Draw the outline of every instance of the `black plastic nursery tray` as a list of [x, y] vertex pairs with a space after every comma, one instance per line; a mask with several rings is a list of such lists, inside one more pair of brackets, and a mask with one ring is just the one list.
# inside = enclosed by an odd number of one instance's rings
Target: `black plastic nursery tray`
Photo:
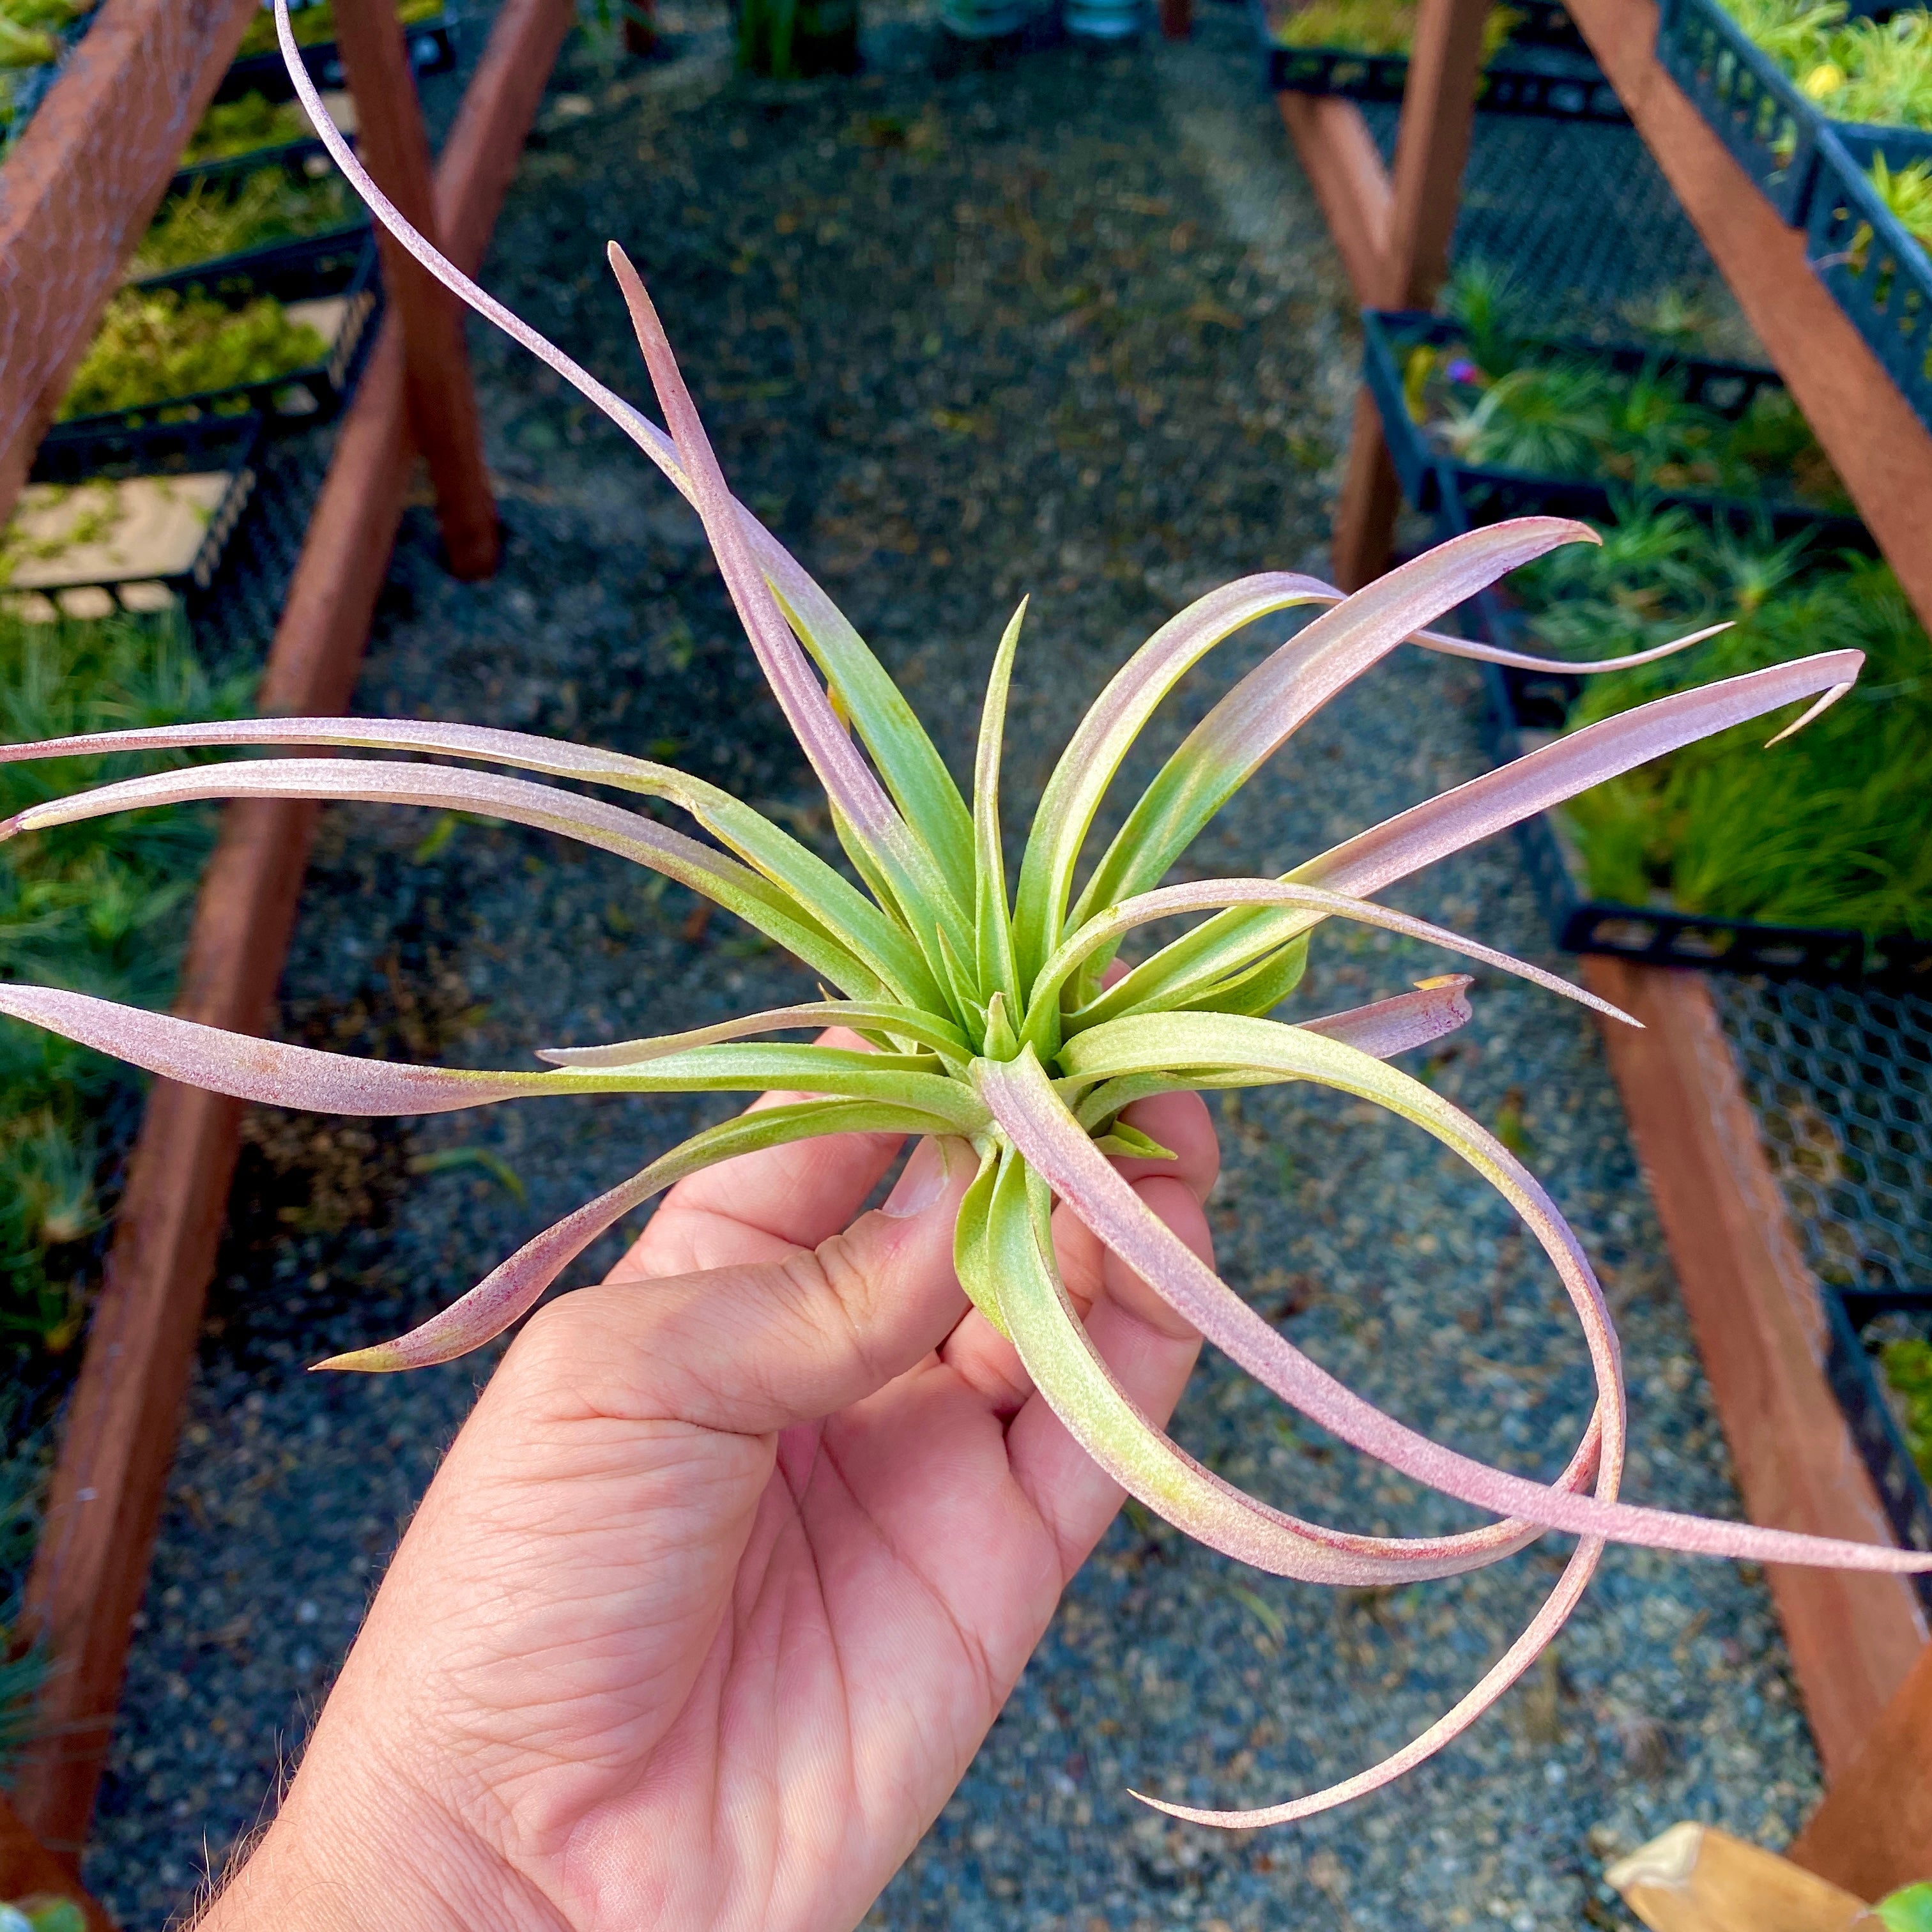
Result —
[[[1624, 124], [1628, 118], [1613, 88], [1580, 42], [1550, 41], [1525, 43], [1512, 40], [1484, 67], [1478, 85], [1477, 104], [1483, 111], [1614, 124]], [[1367, 102], [1401, 102], [1406, 86], [1410, 60], [1406, 54], [1375, 54], [1341, 46], [1285, 47], [1275, 40], [1270, 22], [1282, 10], [1282, 0], [1255, 0], [1252, 13], [1266, 58], [1268, 84], [1278, 92], [1337, 95]]]
[[[1932, 1288], [1869, 1290], [1843, 1288], [1825, 1282], [1820, 1286], [1830, 1331], [1826, 1372], [1900, 1546], [1932, 1551], [1932, 1498], [1883, 1383], [1884, 1370], [1872, 1346], [1873, 1330], [1881, 1325], [1906, 1328], [1932, 1340]], [[1921, 1575], [1912, 1580], [1922, 1604], [1932, 1612], [1932, 1577]]]
[[[214, 94], [216, 101], [227, 101], [252, 91], [272, 100], [291, 99], [294, 89], [280, 51], [272, 50], [238, 58], [230, 68]], [[455, 23], [445, 14], [404, 26], [404, 33], [412, 68], [418, 78], [454, 68], [458, 56]], [[346, 74], [337, 44], [331, 40], [301, 49], [304, 67], [317, 88], [339, 88], [345, 85]]]
[[[44, 440], [10, 530], [26, 525], [36, 539], [10, 562], [10, 596], [64, 603], [78, 593], [109, 598], [131, 609], [152, 608], [157, 602], [208, 590], [255, 491], [263, 424], [250, 413], [130, 429], [81, 430], [63, 424]], [[81, 525], [76, 542], [61, 543], [64, 532]], [[104, 614], [104, 608], [74, 610], [74, 615]]]
[[[1612, 489], [1594, 478], [1550, 475], [1466, 463], [1436, 446], [1409, 412], [1404, 385], [1403, 356], [1414, 346], [1448, 347], [1466, 339], [1456, 322], [1425, 311], [1363, 310], [1364, 381], [1377, 404], [1386, 442], [1407, 500], [1424, 513], [1440, 513], [1453, 495], [1472, 523], [1484, 524], [1513, 515], [1545, 514], [1602, 520], [1614, 513]], [[1631, 375], [1648, 368], [1682, 377], [1688, 401], [1729, 417], [1741, 416], [1761, 392], [1784, 388], [1776, 372], [1754, 365], [1665, 352], [1654, 348], [1558, 340], [1532, 345], [1555, 355], [1592, 359]], [[1833, 514], [1792, 499], [1730, 496], [1714, 492], [1650, 491], [1646, 500], [1660, 505], [1682, 505], [1742, 524], [1768, 524], [1780, 537], [1816, 531], [1836, 542], [1869, 548], [1870, 542], [1856, 515]]]
[[257, 412], [271, 428], [297, 427], [325, 418], [340, 408], [354, 386], [380, 303], [376, 249], [364, 226], [334, 235], [288, 242], [218, 262], [193, 266], [149, 278], [141, 286], [197, 290], [235, 307], [264, 294], [313, 320], [328, 346], [324, 358], [308, 367], [221, 389], [163, 398], [132, 408], [77, 418], [58, 425], [54, 434], [84, 437], [212, 417]]
[[[1610, 955], [1644, 963], [1850, 986], [1919, 991], [1932, 984], [1932, 944], [1904, 934], [1868, 935], [1852, 929], [1783, 925], [1682, 910], [1663, 903], [1635, 906], [1592, 896], [1580, 857], [1555, 814], [1545, 813], [1518, 823], [1514, 832], [1556, 944], [1567, 952]], [[1489, 699], [1483, 734], [1485, 749], [1498, 764], [1508, 764], [1557, 734], [1580, 680], [1485, 664], [1481, 668]], [[1462, 606], [1457, 622], [1464, 635], [1520, 651], [1530, 647], [1510, 611], [1493, 592], [1484, 591]], [[1461, 533], [1490, 519], [1472, 518], [1452, 489], [1436, 518], [1439, 538]]]
[[1868, 130], [1834, 127], [1822, 131], [1817, 141], [1815, 178], [1807, 219], [1807, 253], [1812, 267], [1865, 340], [1922, 422], [1932, 428], [1932, 259], [1886, 206], [1866, 171], [1876, 154], [1894, 160], [1888, 135], [1880, 140]]
[[[1658, 46], [1659, 60], [1788, 224], [1804, 226], [1820, 170], [1820, 136], [1828, 130], [1871, 142], [1894, 166], [1932, 156], [1932, 134], [1911, 128], [1865, 127], [1832, 120], [1804, 95], [1774, 61], [1750, 40], [1718, 0], [1661, 0]], [[1875, 0], [1851, 6], [1853, 14], [1886, 10]]]

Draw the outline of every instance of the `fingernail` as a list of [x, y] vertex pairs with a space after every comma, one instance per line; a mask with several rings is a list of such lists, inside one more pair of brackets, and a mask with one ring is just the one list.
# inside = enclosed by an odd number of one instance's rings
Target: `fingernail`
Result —
[[896, 1219], [916, 1216], [932, 1205], [946, 1192], [949, 1170], [943, 1141], [928, 1136], [916, 1148], [880, 1211]]

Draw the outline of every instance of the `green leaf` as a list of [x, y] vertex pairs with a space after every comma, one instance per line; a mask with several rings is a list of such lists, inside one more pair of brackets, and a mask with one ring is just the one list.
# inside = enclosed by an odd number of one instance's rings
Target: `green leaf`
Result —
[[1003, 731], [1015, 655], [1028, 604], [1024, 598], [1004, 633], [994, 658], [982, 712], [976, 760], [973, 813], [975, 844], [974, 898], [977, 983], [982, 997], [989, 1000], [1003, 994], [1006, 1012], [1016, 1018], [1022, 1012], [1005, 879], [998, 801]]
[[1872, 1909], [1888, 1932], [1932, 1932], [1932, 1882], [1918, 1882], [1889, 1894]]

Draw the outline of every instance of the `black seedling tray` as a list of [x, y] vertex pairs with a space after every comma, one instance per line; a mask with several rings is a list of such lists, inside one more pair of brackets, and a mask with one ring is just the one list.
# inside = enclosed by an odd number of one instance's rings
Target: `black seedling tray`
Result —
[[[1587, 52], [1565, 44], [1511, 44], [1507, 45], [1484, 67], [1479, 82], [1477, 105], [1483, 111], [1616, 124], [1628, 118], [1613, 88]], [[1406, 54], [1371, 54], [1341, 46], [1282, 47], [1269, 34], [1266, 13], [1258, 1], [1251, 12], [1266, 58], [1268, 84], [1275, 92], [1336, 95], [1363, 101], [1400, 103], [1404, 96], [1410, 62]]]
[[[252, 92], [274, 101], [292, 98], [294, 90], [279, 50], [238, 58], [228, 69], [214, 94], [216, 101], [226, 101]], [[453, 68], [458, 58], [454, 26], [447, 15], [440, 14], [430, 19], [404, 26], [403, 30], [412, 68], [418, 78]], [[338, 88], [346, 85], [345, 70], [336, 44], [332, 40], [302, 48], [303, 65], [317, 88]]]
[[[1718, 0], [1661, 0], [1658, 46], [1660, 61], [1788, 224], [1804, 226], [1820, 172], [1820, 139], [1827, 131], [1872, 142], [1894, 166], [1932, 156], [1932, 134], [1912, 128], [1869, 127], [1834, 120], [1804, 95], [1773, 58], [1752, 41]], [[1852, 14], [1881, 14], [1890, 9], [1874, 0], [1851, 5]]]
[[[1856, 1290], [1820, 1284], [1830, 1333], [1826, 1372], [1898, 1541], [1905, 1548], [1932, 1551], [1932, 1496], [1912, 1456], [1906, 1437], [1881, 1384], [1882, 1366], [1864, 1346], [1864, 1331], [1875, 1318], [1886, 1313], [1902, 1312], [1932, 1318], [1932, 1289]], [[1932, 1612], [1932, 1576], [1921, 1575], [1911, 1580], [1922, 1604]]]
[[[1880, 153], [1894, 166], [1900, 159], [1890, 133], [1834, 126], [1822, 131], [1816, 145], [1816, 174], [1807, 220], [1807, 254], [1811, 265], [1924, 424], [1932, 428], [1932, 260], [1886, 207], [1864, 171]], [[1927, 154], [1932, 157], [1932, 136], [1927, 140]]]
[[[1363, 310], [1364, 380], [1379, 410], [1386, 443], [1408, 501], [1424, 513], [1439, 513], [1452, 493], [1472, 521], [1481, 524], [1520, 514], [1543, 514], [1602, 520], [1614, 513], [1611, 489], [1592, 478], [1549, 475], [1468, 464], [1435, 448], [1408, 411], [1401, 352], [1418, 344], [1443, 348], [1466, 339], [1456, 322], [1426, 312]], [[1774, 371], [1752, 365], [1674, 354], [1636, 346], [1554, 340], [1530, 345], [1552, 355], [1593, 359], [1632, 375], [1648, 368], [1683, 377], [1688, 400], [1730, 418], [1742, 415], [1762, 390], [1784, 386]], [[1835, 515], [1790, 500], [1729, 496], [1712, 493], [1652, 491], [1645, 500], [1660, 505], [1682, 505], [1746, 526], [1768, 523], [1779, 537], [1816, 530], [1838, 543], [1869, 548], [1870, 541], [1856, 515]]]
[[142, 288], [194, 289], [236, 307], [263, 294], [284, 304], [326, 297], [344, 297], [348, 309], [341, 330], [324, 361], [275, 376], [222, 389], [158, 400], [132, 409], [79, 418], [58, 426], [58, 434], [97, 434], [191, 419], [256, 412], [273, 428], [306, 427], [335, 412], [352, 388], [380, 305], [376, 250], [366, 226], [339, 235], [292, 241], [218, 262], [175, 270], [143, 282]]
[[[372, 231], [372, 220], [365, 206], [352, 197], [354, 214], [344, 225], [312, 235], [292, 237], [142, 278], [134, 285], [143, 287], [207, 284], [236, 277], [251, 277], [259, 271], [273, 272], [290, 250], [322, 248], [331, 254], [357, 244]], [[244, 176], [278, 164], [299, 184], [311, 184], [334, 172], [321, 142], [311, 140], [260, 149], [179, 170], [171, 182], [169, 194], [177, 194], [196, 182]], [[318, 156], [327, 166], [318, 170], [312, 164]]]
[[[1918, 990], [1932, 981], [1932, 944], [1904, 934], [1870, 936], [1847, 928], [1772, 925], [1751, 920], [1681, 912], [1663, 905], [1634, 906], [1594, 897], [1550, 813], [1520, 821], [1514, 831], [1557, 946], [1571, 952], [1607, 954], [1644, 963], [1844, 984]], [[1580, 679], [1482, 664], [1489, 702], [1483, 732], [1484, 748], [1498, 765], [1512, 762], [1527, 750], [1523, 734], [1559, 730]], [[1457, 619], [1463, 635], [1509, 649], [1530, 649], [1515, 618], [1495, 592], [1485, 590], [1462, 606]], [[1438, 538], [1461, 534], [1490, 518], [1472, 517], [1452, 485], [1437, 515]]]
[[48, 433], [36, 454], [29, 477], [33, 482], [68, 484], [142, 477], [226, 472], [231, 480], [222, 500], [208, 516], [205, 535], [190, 567], [168, 580], [184, 592], [206, 590], [255, 490], [263, 428], [260, 416], [251, 412], [138, 427], [60, 424]]

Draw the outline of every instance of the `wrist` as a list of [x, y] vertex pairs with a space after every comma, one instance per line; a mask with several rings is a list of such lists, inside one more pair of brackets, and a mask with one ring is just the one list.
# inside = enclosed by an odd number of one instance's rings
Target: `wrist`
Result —
[[194, 1932], [568, 1932], [564, 1920], [476, 1835], [400, 1780], [386, 1779], [377, 1766], [362, 1766], [350, 1782], [311, 1775], [305, 1766], [270, 1828], [194, 1925]]

